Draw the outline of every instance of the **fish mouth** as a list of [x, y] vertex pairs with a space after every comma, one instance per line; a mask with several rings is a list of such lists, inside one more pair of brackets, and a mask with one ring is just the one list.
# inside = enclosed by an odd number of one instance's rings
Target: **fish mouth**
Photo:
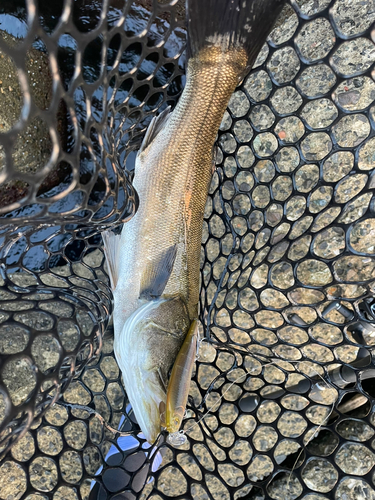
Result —
[[126, 381], [124, 376], [125, 386], [127, 390], [127, 394], [133, 410], [136, 419], [147, 441], [151, 444], [155, 442], [161, 431], [161, 423], [159, 406], [162, 401], [165, 405], [166, 399], [166, 393], [158, 373], [152, 372], [142, 373], [142, 377], [136, 377], [135, 381], [132, 376]]

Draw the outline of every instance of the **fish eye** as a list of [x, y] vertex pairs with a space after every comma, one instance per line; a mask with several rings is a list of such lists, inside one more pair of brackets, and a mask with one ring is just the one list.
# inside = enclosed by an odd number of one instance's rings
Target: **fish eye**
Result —
[[179, 417], [175, 416], [174, 419], [174, 423], [176, 426], [180, 424], [180, 420]]

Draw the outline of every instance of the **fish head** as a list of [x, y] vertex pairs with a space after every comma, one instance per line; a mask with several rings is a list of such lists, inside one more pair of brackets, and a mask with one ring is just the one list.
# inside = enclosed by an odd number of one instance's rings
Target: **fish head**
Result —
[[168, 374], [176, 358], [191, 323], [185, 301], [179, 295], [150, 301], [144, 301], [140, 306], [125, 322], [119, 335], [115, 331], [115, 352], [123, 377], [125, 388], [135, 416], [147, 441], [153, 444], [161, 430], [160, 406], [165, 405], [168, 382]]

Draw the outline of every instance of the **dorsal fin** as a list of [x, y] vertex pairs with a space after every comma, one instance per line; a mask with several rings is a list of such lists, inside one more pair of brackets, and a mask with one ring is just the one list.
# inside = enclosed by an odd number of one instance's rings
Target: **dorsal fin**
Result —
[[177, 253], [177, 245], [175, 244], [167, 249], [163, 254], [153, 261], [147, 264], [141, 278], [140, 298], [144, 298], [150, 300], [161, 296], [166, 286], [172, 272]]
[[151, 143], [155, 138], [162, 128], [164, 127], [168, 120], [170, 115], [170, 106], [168, 106], [163, 112], [153, 118], [150, 123], [143, 140], [140, 148], [138, 154], [142, 153]]
[[118, 279], [119, 255], [119, 247], [121, 239], [121, 234], [116, 234], [109, 230], [107, 230], [102, 232], [103, 246], [108, 268], [109, 275], [112, 289], [113, 292], [116, 287]]

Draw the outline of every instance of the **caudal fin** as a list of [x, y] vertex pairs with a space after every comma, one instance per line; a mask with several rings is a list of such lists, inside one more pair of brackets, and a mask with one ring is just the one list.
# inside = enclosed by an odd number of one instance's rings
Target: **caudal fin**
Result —
[[245, 49], [248, 59], [246, 66], [251, 67], [255, 61], [257, 56], [281, 10], [286, 0], [187, 0], [188, 50], [188, 57], [193, 57], [205, 47], [218, 46], [225, 52], [234, 49]]

